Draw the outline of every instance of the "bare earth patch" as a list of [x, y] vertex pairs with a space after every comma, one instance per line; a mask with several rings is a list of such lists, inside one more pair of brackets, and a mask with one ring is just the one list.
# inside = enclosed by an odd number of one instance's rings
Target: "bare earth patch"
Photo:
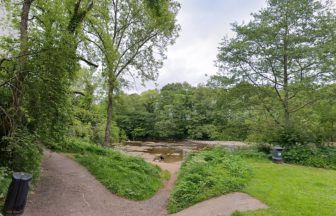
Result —
[[[170, 180], [166, 182], [163, 188], [152, 198], [145, 201], [131, 201], [114, 195], [109, 191], [99, 182], [82, 166], [75, 161], [61, 154], [50, 152], [46, 152], [44, 157], [42, 173], [41, 179], [34, 193], [30, 195], [24, 215], [27, 216], [121, 216], [167, 216], [166, 207], [170, 192], [176, 179], [176, 174], [180, 167], [181, 162], [170, 163], [158, 162], [153, 162], [152, 158], [148, 161], [159, 166], [163, 169], [168, 170], [172, 176]], [[229, 215], [236, 210], [244, 211], [267, 207], [255, 199], [243, 193], [234, 193], [205, 201], [195, 205], [173, 216], [220, 216]]]

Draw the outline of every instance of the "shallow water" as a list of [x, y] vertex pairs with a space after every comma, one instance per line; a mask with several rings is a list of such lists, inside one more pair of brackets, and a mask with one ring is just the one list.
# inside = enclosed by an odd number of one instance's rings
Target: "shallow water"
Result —
[[188, 152], [203, 149], [206, 145], [198, 144], [193, 144], [186, 142], [127, 142], [121, 149], [125, 151], [134, 155], [139, 155], [145, 157], [146, 159], [168, 163], [178, 162], [183, 160], [183, 155]]
[[207, 147], [220, 146], [231, 149], [245, 148], [249, 146], [239, 141], [210, 141], [190, 140], [186, 140], [188, 141], [168, 142], [157, 141], [153, 142], [129, 141], [124, 145], [116, 147], [122, 150], [127, 152], [130, 154], [140, 156], [144, 158], [149, 161], [158, 161], [168, 163], [172, 163], [177, 162], [183, 160], [183, 157], [187, 155], [190, 151], [198, 151], [207, 148]]

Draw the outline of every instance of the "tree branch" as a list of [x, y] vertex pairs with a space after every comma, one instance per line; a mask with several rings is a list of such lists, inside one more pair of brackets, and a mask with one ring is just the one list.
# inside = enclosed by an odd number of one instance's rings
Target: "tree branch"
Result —
[[[140, 50], [146, 43], [157, 35], [157, 33], [154, 34], [150, 36], [141, 43], [137, 48], [135, 52], [126, 63], [122, 66], [121, 67], [118, 71], [116, 75], [117, 78], [122, 72], [134, 59], [138, 54]], [[118, 64], [119, 66], [120, 61], [124, 54], [126, 53], [127, 49], [126, 50], [123, 55], [119, 58], [117, 66]]]
[[78, 59], [84, 62], [90, 66], [97, 68], [99, 65], [95, 64], [92, 62], [88, 60], [83, 57], [79, 56]]

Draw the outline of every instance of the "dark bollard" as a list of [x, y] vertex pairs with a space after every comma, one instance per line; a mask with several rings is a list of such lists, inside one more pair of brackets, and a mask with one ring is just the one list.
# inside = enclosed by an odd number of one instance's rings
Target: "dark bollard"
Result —
[[14, 216], [23, 214], [27, 199], [27, 197], [29, 189], [29, 184], [32, 178], [31, 174], [19, 172], [15, 172], [12, 177], [12, 181], [9, 188], [4, 208], [4, 216]]
[[273, 147], [272, 150], [272, 161], [275, 163], [283, 163], [282, 153], [283, 149], [282, 147], [276, 146], [277, 147]]

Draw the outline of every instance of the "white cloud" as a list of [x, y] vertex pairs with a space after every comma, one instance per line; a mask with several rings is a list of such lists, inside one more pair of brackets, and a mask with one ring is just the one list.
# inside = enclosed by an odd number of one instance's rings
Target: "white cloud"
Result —
[[[211, 75], [216, 73], [217, 69], [214, 65], [217, 53], [217, 48], [221, 40], [225, 36], [232, 36], [231, 23], [236, 22], [249, 21], [251, 18], [250, 14], [259, 10], [266, 5], [265, 0], [213, 0], [209, 1], [203, 0], [180, 0], [181, 5], [181, 9], [178, 16], [178, 21], [182, 28], [180, 35], [175, 44], [168, 49], [167, 58], [163, 67], [160, 71], [160, 75], [157, 82], [159, 88], [169, 83], [176, 82], [187, 82], [194, 85], [207, 81], [205, 74]], [[127, 92], [138, 92], [155, 87], [154, 82], [148, 82], [144, 88], [140, 84], [136, 84], [136, 88]]]

